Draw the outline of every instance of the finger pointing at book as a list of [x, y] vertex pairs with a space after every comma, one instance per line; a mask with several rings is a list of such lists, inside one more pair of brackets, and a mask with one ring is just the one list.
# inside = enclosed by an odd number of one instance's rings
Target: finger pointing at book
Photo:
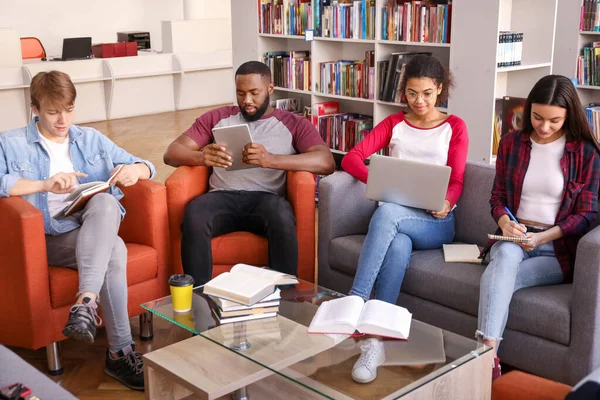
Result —
[[66, 173], [61, 172], [54, 175], [47, 179], [43, 181], [43, 191], [58, 194], [70, 193], [74, 190], [73, 186], [78, 183], [78, 177], [86, 177], [88, 175], [80, 172]]

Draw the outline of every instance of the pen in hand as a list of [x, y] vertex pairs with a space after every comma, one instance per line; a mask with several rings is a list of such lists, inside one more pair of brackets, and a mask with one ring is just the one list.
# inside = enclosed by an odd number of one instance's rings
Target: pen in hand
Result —
[[[505, 206], [504, 208], [508, 215], [510, 219], [518, 225], [520, 225], [520, 223], [518, 221], [511, 212], [508, 207]], [[522, 236], [526, 237], [526, 234], [524, 233], [523, 232]]]

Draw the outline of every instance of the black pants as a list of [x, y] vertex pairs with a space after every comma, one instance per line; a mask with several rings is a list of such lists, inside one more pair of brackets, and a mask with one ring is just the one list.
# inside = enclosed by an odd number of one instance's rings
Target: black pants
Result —
[[[272, 193], [253, 191], [215, 191], [201, 195], [193, 200], [186, 206], [181, 228], [182, 232], [181, 255], [184, 272], [194, 277], [196, 285], [203, 284], [212, 278], [212, 262], [211, 239], [234, 231], [245, 231], [268, 237], [269, 268], [293, 275], [297, 275], [298, 247], [295, 218], [290, 204], [285, 198]], [[240, 242], [240, 246], [248, 245]]]

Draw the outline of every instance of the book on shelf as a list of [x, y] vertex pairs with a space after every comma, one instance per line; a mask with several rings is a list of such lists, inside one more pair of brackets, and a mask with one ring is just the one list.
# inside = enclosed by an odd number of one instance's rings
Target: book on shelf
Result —
[[577, 62], [577, 80], [579, 85], [600, 86], [600, 80], [599, 76], [600, 66], [600, 42], [591, 42], [589, 45], [582, 48], [581, 53], [578, 57]]
[[497, 67], [508, 67], [521, 65], [524, 34], [522, 32], [500, 31], [499, 34], [497, 50]]
[[315, 36], [320, 37], [371, 40], [375, 38], [376, 0], [315, 0], [315, 20], [314, 24], [315, 32]]
[[353, 335], [370, 334], [399, 339], [408, 339], [412, 318], [412, 314], [402, 307], [374, 299], [365, 302], [361, 297], [353, 295], [323, 302], [319, 307], [308, 329], [308, 333], [339, 334], [349, 334]]
[[272, 99], [270, 102], [271, 107], [279, 109], [297, 114], [301, 114], [299, 110], [299, 106], [298, 99], [294, 98], [282, 98], [280, 99]]
[[258, 12], [259, 32], [267, 34], [296, 35], [304, 35], [307, 29], [313, 29], [313, 21], [312, 0], [258, 0]]
[[388, 0], [386, 5], [382, 7], [381, 20], [381, 36], [382, 40], [415, 42], [430, 43], [450, 43], [451, 37], [451, 23], [452, 1], [420, 1]]
[[354, 113], [337, 113], [318, 117], [318, 130], [325, 143], [330, 149], [348, 152], [368, 134], [373, 128], [373, 117], [370, 115], [366, 115]]
[[87, 203], [95, 194], [107, 192], [111, 186], [115, 184], [115, 178], [124, 166], [124, 164], [119, 164], [106, 182], [100, 181], [92, 182], [81, 184], [74, 189], [63, 201], [68, 204], [61, 210], [52, 217], [54, 218], [62, 218], [70, 215], [83, 209]]
[[344, 60], [321, 62], [317, 64], [319, 74], [319, 78], [316, 87], [316, 91], [323, 93], [350, 97], [370, 99], [374, 98], [375, 67], [374, 54], [374, 50], [365, 51], [365, 58], [362, 60]]
[[339, 113], [339, 108], [340, 104], [336, 101], [330, 101], [326, 102], [319, 102], [314, 104], [314, 107], [311, 108], [311, 120], [314, 126], [318, 129], [318, 125], [319, 117], [326, 115], [336, 114]]
[[524, 107], [526, 102], [526, 98], [511, 96], [503, 96], [505, 97], [495, 99], [494, 120], [494, 134], [493, 139], [492, 154], [496, 155], [500, 139], [508, 133], [517, 130], [521, 130], [523, 126], [524, 112]]
[[432, 55], [432, 52], [395, 52], [390, 54], [389, 60], [379, 61], [377, 66], [379, 73], [379, 78], [380, 86], [378, 91], [379, 95], [379, 100], [388, 102], [405, 103], [404, 93], [400, 93], [400, 86], [405, 64], [410, 61], [410, 59], [417, 55]]
[[454, 243], [450, 244], [443, 244], [444, 262], [455, 262], [472, 263], [481, 264], [482, 260], [479, 258], [480, 254], [480, 248], [475, 244], [470, 244]]
[[203, 290], [204, 294], [229, 300], [243, 305], [250, 306], [263, 299], [274, 292], [277, 285], [292, 285], [298, 283], [297, 277], [269, 269], [252, 266], [244, 264], [237, 264], [228, 272], [222, 273], [205, 284]]
[[596, 104], [592, 103], [585, 106], [586, 116], [590, 125], [592, 132], [592, 134], [595, 140], [600, 143], [600, 104]]
[[311, 91], [311, 68], [310, 51], [305, 51], [275, 51], [267, 52], [262, 55], [262, 62], [269, 66], [274, 85], [283, 88]]
[[595, 0], [584, 0], [581, 8], [580, 21], [580, 25], [579, 30], [587, 32], [600, 32], [600, 10], [598, 2]]

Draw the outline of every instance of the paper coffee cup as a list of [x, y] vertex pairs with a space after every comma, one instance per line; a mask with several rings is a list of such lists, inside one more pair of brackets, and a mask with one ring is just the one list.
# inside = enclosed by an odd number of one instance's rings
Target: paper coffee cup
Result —
[[176, 312], [186, 312], [192, 309], [192, 297], [194, 282], [194, 280], [192, 276], [185, 274], [174, 274], [169, 278], [170, 293], [171, 291], [173, 310]]

